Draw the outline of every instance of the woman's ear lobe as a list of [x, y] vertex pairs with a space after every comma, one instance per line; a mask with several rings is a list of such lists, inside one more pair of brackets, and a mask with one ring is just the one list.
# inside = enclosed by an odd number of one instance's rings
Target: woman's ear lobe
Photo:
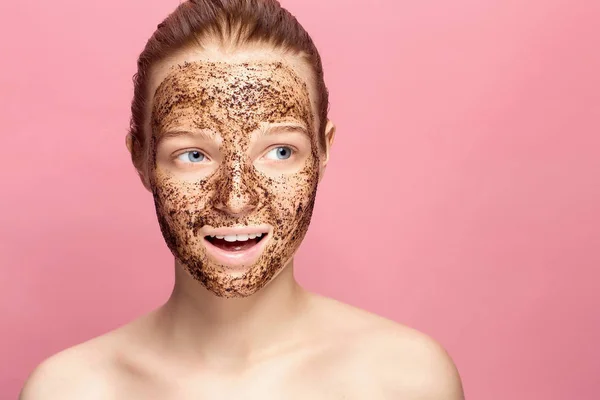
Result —
[[332, 121], [328, 120], [325, 129], [325, 149], [323, 149], [323, 158], [321, 162], [320, 168], [319, 181], [321, 180], [324, 174], [327, 165], [329, 161], [330, 153], [332, 147], [334, 142], [336, 128]]
[[335, 136], [336, 127], [331, 120], [327, 120], [327, 124], [325, 128], [325, 142], [324, 157], [325, 155], [324, 162], [325, 165], [329, 162], [330, 152], [334, 142]]
[[141, 171], [137, 170], [138, 174], [143, 185], [149, 192], [152, 192], [149, 181], [146, 175], [144, 175]]
[[149, 180], [145, 171], [146, 169], [144, 165], [139, 165], [138, 156], [137, 154], [134, 154], [134, 145], [136, 140], [131, 134], [127, 134], [126, 139], [126, 146], [130, 154], [133, 163], [137, 173], [144, 187], [149, 191], [151, 191]]
[[136, 165], [136, 170], [139, 177], [143, 185], [148, 191], [152, 192], [151, 187], [150, 181], [148, 173], [147, 163], [145, 162], [141, 162], [141, 165]]
[[131, 155], [132, 155], [133, 147], [133, 137], [129, 132], [126, 136], [126, 146], [130, 154]]

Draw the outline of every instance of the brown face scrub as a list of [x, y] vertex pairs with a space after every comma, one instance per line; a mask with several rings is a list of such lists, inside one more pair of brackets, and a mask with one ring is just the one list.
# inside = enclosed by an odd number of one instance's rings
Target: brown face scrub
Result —
[[[196, 279], [218, 296], [227, 297], [249, 296], [264, 286], [286, 265], [298, 248], [306, 233], [310, 222], [315, 199], [319, 172], [318, 140], [307, 86], [291, 68], [280, 62], [256, 62], [240, 64], [202, 61], [175, 66], [156, 90], [151, 114], [152, 146], [149, 175], [159, 224], [167, 245], [180, 264]], [[276, 123], [292, 120], [306, 124], [310, 135], [311, 152], [296, 172], [277, 175], [267, 175], [256, 168], [248, 154], [252, 134], [263, 122]], [[157, 143], [167, 130], [183, 127], [192, 130], [210, 130], [221, 137], [219, 165], [211, 174], [194, 180], [179, 178], [157, 162]], [[257, 261], [237, 275], [209, 258], [199, 229], [206, 225], [214, 227], [227, 227], [268, 224], [273, 227], [272, 236]], [[250, 211], [243, 213], [231, 213], [226, 206], [239, 201], [250, 206]]]

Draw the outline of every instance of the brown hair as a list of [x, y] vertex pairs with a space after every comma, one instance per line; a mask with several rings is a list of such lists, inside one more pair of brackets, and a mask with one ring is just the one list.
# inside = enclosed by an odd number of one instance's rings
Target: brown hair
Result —
[[132, 160], [138, 169], [142, 164], [144, 151], [147, 142], [144, 130], [144, 122], [146, 118], [150, 70], [154, 64], [188, 45], [194, 44], [201, 47], [201, 39], [208, 37], [217, 37], [222, 41], [231, 40], [234, 46], [250, 43], [267, 43], [276, 48], [302, 55], [308, 65], [312, 66], [317, 92], [317, 101], [319, 125], [319, 142], [324, 149], [325, 132], [328, 110], [328, 91], [324, 82], [321, 58], [311, 38], [294, 16], [282, 7], [277, 0], [188, 0], [180, 5], [161, 23], [148, 41], [137, 62], [138, 71], [134, 76], [134, 95], [131, 108], [131, 116], [129, 132], [132, 138]]

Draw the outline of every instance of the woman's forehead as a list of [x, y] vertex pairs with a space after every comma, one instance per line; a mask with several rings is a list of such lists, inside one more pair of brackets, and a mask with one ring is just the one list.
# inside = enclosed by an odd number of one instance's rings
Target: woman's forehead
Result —
[[309, 131], [314, 133], [314, 119], [306, 84], [287, 66], [280, 62], [264, 62], [235, 64], [207, 61], [186, 63], [175, 66], [161, 83], [155, 93], [151, 119], [152, 127], [158, 132], [171, 129], [177, 126], [194, 126], [198, 129], [211, 127], [217, 132], [254, 130], [263, 122], [275, 123], [291, 118], [306, 124]]
[[149, 100], [148, 109], [150, 113], [157, 89], [167, 80], [172, 78], [184, 69], [188, 75], [192, 71], [199, 75], [195, 85], [225, 85], [234, 80], [271, 79], [275, 78], [275, 84], [301, 88], [307, 91], [314, 115], [317, 115], [317, 96], [312, 69], [300, 55], [290, 55], [277, 50], [267, 50], [263, 47], [257, 48], [241, 49], [228, 53], [212, 48], [202, 50], [188, 49], [182, 50], [159, 62], [152, 68], [149, 83]]
[[175, 88], [179, 91], [215, 90], [222, 93], [235, 91], [241, 88], [248, 89], [266, 88], [266, 86], [275, 87], [281, 90], [303, 97], [308, 101], [308, 86], [304, 80], [296, 74], [293, 69], [279, 61], [263, 61], [236, 63], [205, 61], [198, 61], [190, 62], [186, 61], [182, 64], [173, 65], [154, 93], [155, 97], [166, 93]]

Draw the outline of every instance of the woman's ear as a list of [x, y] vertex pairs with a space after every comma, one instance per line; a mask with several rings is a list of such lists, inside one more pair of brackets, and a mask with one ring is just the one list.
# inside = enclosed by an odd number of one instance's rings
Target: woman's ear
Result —
[[149, 191], [151, 191], [149, 181], [144, 167], [145, 163], [137, 161], [139, 159], [139, 155], [135, 153], [142, 150], [135, 149], [134, 151], [134, 146], [139, 145], [139, 143], [131, 134], [127, 134], [126, 139], [126, 146], [130, 154], [132, 161], [140, 179], [145, 188]]
[[336, 128], [332, 121], [328, 119], [325, 129], [325, 147], [323, 150], [323, 156], [320, 163], [319, 182], [323, 176], [330, 157], [330, 152], [334, 142]]
[[129, 153], [133, 161], [133, 141], [135, 140], [131, 134], [129, 132], [126, 136], [126, 146]]

